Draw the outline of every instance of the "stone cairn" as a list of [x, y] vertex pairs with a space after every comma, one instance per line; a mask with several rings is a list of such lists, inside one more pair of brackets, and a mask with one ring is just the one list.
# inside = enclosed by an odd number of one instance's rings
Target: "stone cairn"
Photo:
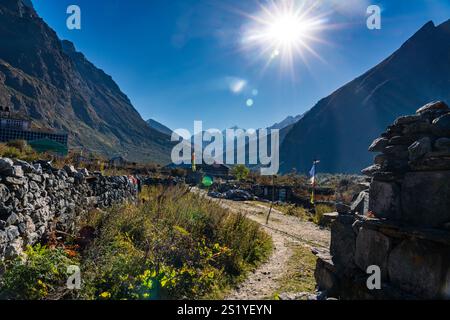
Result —
[[39, 161], [32, 164], [23, 161], [0, 158], [0, 260], [17, 256], [21, 254], [27, 245], [32, 245], [46, 238], [51, 230], [55, 228], [59, 231], [66, 232], [73, 232], [76, 228], [76, 224], [82, 214], [95, 207], [104, 208], [129, 200], [134, 200], [136, 196], [136, 190], [127, 177], [107, 177], [99, 173], [90, 174], [86, 169], [75, 170], [73, 166], [67, 166], [62, 170], [54, 168], [47, 162]]
[[[328, 296], [344, 299], [450, 299], [450, 109], [444, 102], [435, 102], [426, 105], [418, 110], [416, 114], [399, 118], [370, 146], [369, 151], [378, 152], [373, 165], [362, 172], [371, 178], [370, 189], [362, 192], [355, 203], [350, 208], [343, 205], [337, 206], [339, 212], [331, 228], [331, 244], [329, 252], [319, 252], [315, 275], [320, 290], [327, 292]], [[369, 266], [379, 266], [381, 273], [381, 289], [370, 290], [367, 285], [368, 279], [374, 272], [368, 273]]]

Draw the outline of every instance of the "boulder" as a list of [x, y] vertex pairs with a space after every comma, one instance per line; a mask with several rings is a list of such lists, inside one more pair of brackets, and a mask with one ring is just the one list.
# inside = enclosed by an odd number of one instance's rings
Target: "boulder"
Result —
[[89, 175], [89, 171], [85, 168], [83, 168], [78, 171], [86, 177], [90, 176]]
[[3, 244], [8, 242], [8, 237], [6, 232], [1, 230], [0, 231], [0, 247]]
[[374, 163], [375, 165], [384, 166], [385, 161], [386, 163], [387, 157], [387, 156], [383, 154], [379, 154], [374, 157]]
[[11, 186], [17, 186], [24, 185], [26, 183], [26, 179], [22, 177], [23, 178], [11, 177], [9, 176], [3, 179], [3, 181], [7, 184]]
[[402, 134], [406, 136], [411, 136], [419, 134], [431, 134], [433, 130], [432, 129], [433, 127], [429, 121], [425, 120], [421, 120], [421, 121], [409, 124], [410, 125], [405, 126], [404, 130], [403, 130]]
[[24, 172], [21, 166], [15, 166], [17, 165], [13, 166], [12, 174], [11, 175], [17, 178], [23, 178], [24, 176]]
[[63, 169], [67, 174], [70, 177], [72, 177], [77, 173], [79, 172], [75, 169], [73, 165], [65, 165]]
[[40, 160], [33, 162], [33, 166], [37, 169], [40, 168], [44, 171], [50, 172], [53, 171], [53, 167], [52, 166], [51, 161]]
[[5, 252], [4, 254], [6, 258], [11, 259], [12, 259], [21, 255], [22, 255], [23, 251], [23, 240], [20, 238], [18, 238], [10, 242], [6, 245]]
[[9, 199], [11, 195], [9, 190], [5, 185], [1, 184], [0, 185], [0, 203], [4, 203], [9, 200]]
[[383, 151], [388, 144], [389, 143], [389, 139], [381, 137], [381, 138], [376, 139], [371, 145], [369, 148], [369, 151], [372, 152], [383, 152]]
[[425, 105], [419, 109], [418, 109], [416, 113], [419, 115], [424, 115], [428, 113], [443, 112], [450, 112], [450, 108], [447, 105], [447, 104], [441, 101], [434, 101], [436, 102], [432, 102]]
[[352, 228], [355, 234], [358, 235], [364, 223], [362, 220], [354, 220], [356, 221], [352, 224]]
[[43, 179], [41, 175], [32, 173], [29, 173], [25, 175], [32, 181], [39, 183], [41, 183]]
[[448, 250], [439, 247], [423, 241], [413, 240], [404, 240], [401, 244], [394, 248], [390, 254], [388, 260], [388, 267], [389, 277], [392, 284], [423, 299], [429, 299], [442, 298], [442, 288], [445, 284], [445, 274], [448, 269]]
[[396, 159], [408, 159], [409, 155], [408, 151], [408, 147], [403, 145], [395, 145], [393, 146], [388, 146], [384, 149], [384, 153], [390, 157]]
[[439, 138], [441, 139], [437, 139], [434, 145], [437, 150], [442, 150], [446, 151], [450, 149], [450, 138]]
[[373, 175], [381, 170], [381, 166], [377, 164], [370, 166], [366, 168], [361, 171], [362, 174], [371, 177], [373, 177]]
[[402, 134], [405, 127], [405, 125], [393, 124], [395, 125], [392, 125], [388, 126], [387, 133], [387, 138], [392, 138], [392, 137], [397, 135]]
[[0, 203], [0, 219], [5, 220], [12, 214], [13, 210], [13, 209], [11, 205], [12, 204], [6, 205], [4, 203]]
[[[387, 171], [388, 172], [403, 173], [409, 170], [410, 169], [409, 164], [409, 155], [405, 152], [401, 158], [397, 158], [389, 155], [383, 165], [383, 170]], [[377, 176], [379, 172], [375, 172], [377, 173], [374, 173], [373, 177]]]
[[32, 165], [25, 161], [21, 160], [15, 160], [14, 163], [16, 166], [20, 166], [22, 169], [24, 173], [36, 173], [36, 170], [33, 165]]
[[362, 227], [359, 232], [356, 240], [355, 259], [355, 263], [364, 273], [369, 266], [375, 265], [380, 267], [383, 279], [386, 279], [388, 274], [387, 267], [388, 256], [391, 249], [392, 243], [390, 238], [379, 232]]
[[34, 163], [33, 166], [35, 170], [36, 174], [37, 174], [41, 175], [43, 172], [43, 171], [42, 167], [40, 163]]
[[411, 163], [410, 165], [413, 170], [416, 171], [439, 171], [450, 170], [450, 156], [440, 156], [438, 157], [428, 156], [424, 158]]
[[433, 151], [429, 153], [425, 156], [425, 158], [440, 157], [450, 157], [450, 148], [448, 149], [444, 149]]
[[327, 213], [323, 214], [323, 216], [320, 222], [321, 226], [327, 226], [325, 227], [331, 226], [332, 223], [338, 218], [339, 214], [338, 212], [330, 212], [332, 213]]
[[353, 230], [352, 226], [354, 222], [354, 217], [348, 216], [338, 216], [331, 226], [331, 237], [330, 254], [331, 254], [333, 263], [338, 270], [342, 270], [344, 272], [355, 269], [354, 261], [354, 257], [356, 240], [356, 235]]
[[351, 211], [351, 207], [341, 202], [337, 202], [336, 205], [336, 209], [339, 214], [349, 214]]
[[13, 213], [7, 218], [6, 223], [7, 226], [14, 225], [18, 224], [20, 220], [20, 217], [15, 213]]
[[319, 290], [323, 290], [327, 292], [327, 294], [332, 295], [337, 293], [339, 280], [336, 275], [336, 269], [334, 265], [329, 256], [325, 257], [321, 257], [319, 256], [317, 260], [314, 274], [317, 284]]
[[231, 190], [227, 192], [224, 194], [224, 198], [227, 199], [237, 201], [246, 201], [253, 200], [254, 198], [249, 192], [242, 190], [237, 189], [235, 190]]
[[405, 146], [409, 146], [417, 140], [419, 136], [393, 136], [389, 141], [389, 145], [396, 145]]
[[398, 173], [399, 172], [386, 171], [382, 171], [374, 174], [373, 180], [377, 181], [390, 182], [395, 182], [402, 179], [403, 177], [403, 175]]
[[369, 209], [376, 217], [381, 218], [387, 218], [396, 220], [400, 218], [401, 214], [400, 200], [401, 198], [400, 186], [395, 182], [386, 182], [382, 181], [374, 180], [371, 184], [369, 192], [370, 193], [369, 202]]
[[14, 163], [11, 159], [7, 158], [0, 158], [0, 174], [3, 174], [5, 172], [9, 172], [13, 166], [14, 164]]
[[425, 137], [414, 143], [408, 148], [409, 156], [410, 161], [415, 161], [423, 157], [428, 153], [432, 151], [432, 148], [431, 139], [427, 137]]
[[431, 172], [411, 172], [406, 174], [401, 187], [402, 221], [418, 226], [427, 227], [440, 227], [450, 221], [450, 171], [435, 171]]
[[85, 177], [86, 177], [83, 173], [79, 172], [78, 172], [76, 173], [75, 173], [73, 178], [74, 180], [75, 185], [79, 185], [85, 182]]
[[448, 113], [434, 120], [432, 124], [432, 129], [434, 134], [440, 136], [450, 136], [450, 113]]
[[7, 235], [9, 241], [12, 241], [20, 236], [20, 234], [19, 230], [17, 226], [7, 226], [5, 229], [5, 231]]
[[396, 119], [394, 123], [394, 125], [405, 125], [420, 121], [421, 119], [420, 115], [406, 115], [408, 116], [403, 116]]

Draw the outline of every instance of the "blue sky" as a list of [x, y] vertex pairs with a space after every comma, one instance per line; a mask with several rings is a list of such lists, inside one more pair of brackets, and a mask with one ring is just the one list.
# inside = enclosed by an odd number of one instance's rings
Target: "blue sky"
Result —
[[[305, 50], [304, 59], [296, 58], [291, 68], [286, 68], [280, 59], [261, 56], [260, 48], [243, 46], [243, 39], [251, 22], [250, 16], [257, 16], [261, 9], [269, 1], [236, 0], [32, 0], [39, 14], [58, 34], [61, 38], [73, 41], [78, 50], [84, 53], [89, 60], [114, 78], [144, 119], [153, 118], [172, 128], [186, 128], [193, 131], [193, 120], [202, 120], [206, 128], [224, 128], [236, 125], [243, 128], [256, 128], [268, 126], [283, 119], [289, 115], [298, 115], [310, 109], [317, 101], [374, 66], [394, 51], [427, 21], [432, 20], [438, 24], [450, 19], [450, 0], [390, 0], [386, 1], [364, 0], [322, 0], [323, 4], [315, 9], [314, 14], [322, 16], [323, 30], [317, 31], [315, 35], [320, 41], [312, 41], [308, 44], [321, 58]], [[371, 3], [382, 7], [382, 30], [369, 30], [366, 26], [366, 9]], [[66, 26], [66, 8], [74, 3], [81, 8], [82, 30], [68, 30]], [[250, 107], [245, 103], [251, 98], [255, 103]]]

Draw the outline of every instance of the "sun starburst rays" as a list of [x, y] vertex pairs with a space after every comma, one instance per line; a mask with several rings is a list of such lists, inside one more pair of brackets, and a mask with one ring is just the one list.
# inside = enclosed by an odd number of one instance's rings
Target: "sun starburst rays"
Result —
[[314, 49], [312, 44], [325, 42], [319, 37], [319, 32], [325, 28], [327, 20], [325, 14], [315, 14], [317, 5], [317, 1], [307, 2], [309, 1], [281, 0], [277, 1], [273, 0], [267, 5], [260, 4], [260, 10], [258, 14], [248, 16], [251, 21], [245, 30], [242, 42], [245, 49], [251, 49], [255, 51], [257, 59], [266, 58], [269, 66], [274, 60], [278, 59], [283, 68], [293, 69], [296, 59], [300, 58], [304, 64], [307, 64], [307, 54], [311, 55], [318, 59], [324, 61]]

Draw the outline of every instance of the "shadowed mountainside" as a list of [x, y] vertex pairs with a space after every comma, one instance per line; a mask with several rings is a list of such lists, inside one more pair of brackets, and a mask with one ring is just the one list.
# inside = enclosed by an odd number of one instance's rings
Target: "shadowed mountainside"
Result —
[[19, 0], [1, 0], [0, 5], [0, 77], [0, 105], [9, 106], [14, 112], [32, 118], [36, 127], [45, 127], [70, 132], [70, 147], [81, 146], [108, 156], [120, 154], [131, 160], [140, 161], [169, 162], [170, 146], [170, 137], [149, 127], [132, 105], [129, 99], [120, 89], [111, 77], [88, 61], [82, 53], [78, 52], [70, 41], [60, 41], [56, 34], [37, 14], [33, 8]]
[[367, 150], [367, 146], [392, 122], [399, 116], [412, 113], [419, 107], [431, 101], [440, 100], [450, 102], [450, 20], [438, 26], [430, 22], [425, 25], [392, 55], [368, 72], [339, 89], [328, 97], [323, 99], [299, 120], [289, 132], [281, 145], [280, 155], [282, 172], [288, 172], [294, 168], [304, 172], [310, 169], [313, 158], [321, 159], [320, 170], [324, 172], [358, 172], [372, 162], [372, 156]]

